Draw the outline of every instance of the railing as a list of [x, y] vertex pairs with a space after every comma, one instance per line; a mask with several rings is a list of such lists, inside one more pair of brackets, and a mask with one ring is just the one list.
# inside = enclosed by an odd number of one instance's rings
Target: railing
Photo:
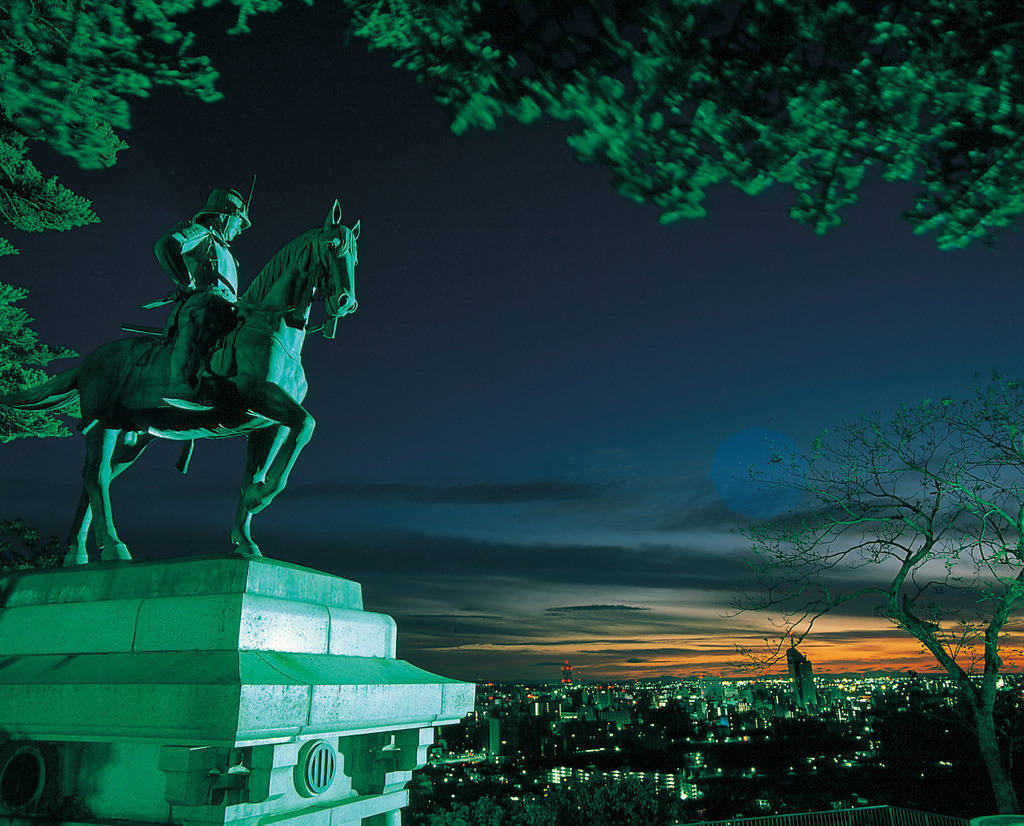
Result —
[[723, 820], [691, 822], [694, 826], [769, 826], [969, 826], [970, 821], [966, 819], [890, 806], [871, 806], [857, 808], [737, 818]]

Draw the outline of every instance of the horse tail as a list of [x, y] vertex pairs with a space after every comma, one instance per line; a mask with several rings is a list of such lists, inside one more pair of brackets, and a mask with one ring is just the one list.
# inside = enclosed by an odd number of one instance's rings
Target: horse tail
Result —
[[34, 387], [0, 396], [0, 405], [23, 410], [46, 411], [54, 411], [67, 407], [77, 399], [79, 393], [77, 385], [78, 367], [74, 367]]

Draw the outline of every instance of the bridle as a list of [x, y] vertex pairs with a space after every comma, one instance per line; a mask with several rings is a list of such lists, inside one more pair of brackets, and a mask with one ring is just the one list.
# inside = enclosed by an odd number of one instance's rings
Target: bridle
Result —
[[[358, 262], [356, 241], [357, 233], [347, 226], [341, 225], [345, 232], [345, 241], [336, 236], [330, 239], [327, 245], [327, 252], [341, 259], [351, 256], [353, 268]], [[321, 259], [319, 271], [313, 282], [314, 294], [319, 293], [325, 301], [335, 295], [337, 289], [331, 278], [330, 267]], [[340, 316], [335, 316], [328, 319], [322, 324], [308, 331], [310, 333], [325, 331], [325, 337], [333, 338], [333, 334], [328, 335], [328, 331], [332, 332]], [[351, 296], [352, 302], [346, 314], [353, 312], [359, 304]]]

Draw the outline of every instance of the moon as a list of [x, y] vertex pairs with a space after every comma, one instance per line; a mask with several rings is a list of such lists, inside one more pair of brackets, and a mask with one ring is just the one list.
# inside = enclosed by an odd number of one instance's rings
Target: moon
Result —
[[791, 439], [783, 433], [763, 428], [753, 427], [737, 432], [720, 443], [716, 450], [711, 469], [711, 480], [722, 502], [733, 511], [757, 519], [772, 519], [798, 506], [803, 494], [802, 484], [807, 464]]

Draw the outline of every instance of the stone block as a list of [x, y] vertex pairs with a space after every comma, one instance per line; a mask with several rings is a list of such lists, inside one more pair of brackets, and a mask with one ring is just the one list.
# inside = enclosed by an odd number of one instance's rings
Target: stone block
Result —
[[396, 654], [397, 634], [397, 625], [391, 617], [381, 614], [334, 607], [328, 607], [330, 618], [330, 640], [328, 653], [334, 655], [359, 656], [394, 658]]
[[119, 562], [97, 562], [76, 568], [17, 572], [0, 577], [0, 592], [5, 594], [5, 607], [35, 604], [64, 604], [119, 599], [141, 599], [156, 596], [194, 596], [231, 593], [245, 593], [359, 610], [363, 607], [361, 586], [355, 582], [289, 563], [265, 558], [255, 560], [233, 555], [229, 556], [195, 556], [178, 559], [133, 562], [129, 566]]
[[127, 652], [132, 650], [135, 621], [142, 600], [107, 600], [92, 602], [29, 604], [0, 609], [0, 651], [5, 655], [46, 654], [71, 654], [95, 652]]
[[297, 736], [309, 728], [311, 686], [299, 684], [246, 684], [241, 686], [236, 728], [237, 741], [253, 742], [276, 738]]
[[238, 646], [242, 650], [260, 650], [323, 654], [328, 653], [331, 619], [328, 606], [270, 597], [246, 594], [243, 600]]
[[241, 616], [242, 594], [215, 594], [209, 595], [153, 597], [142, 600], [138, 609], [132, 650], [138, 652], [181, 651], [217, 651], [230, 650], [237, 645]]

